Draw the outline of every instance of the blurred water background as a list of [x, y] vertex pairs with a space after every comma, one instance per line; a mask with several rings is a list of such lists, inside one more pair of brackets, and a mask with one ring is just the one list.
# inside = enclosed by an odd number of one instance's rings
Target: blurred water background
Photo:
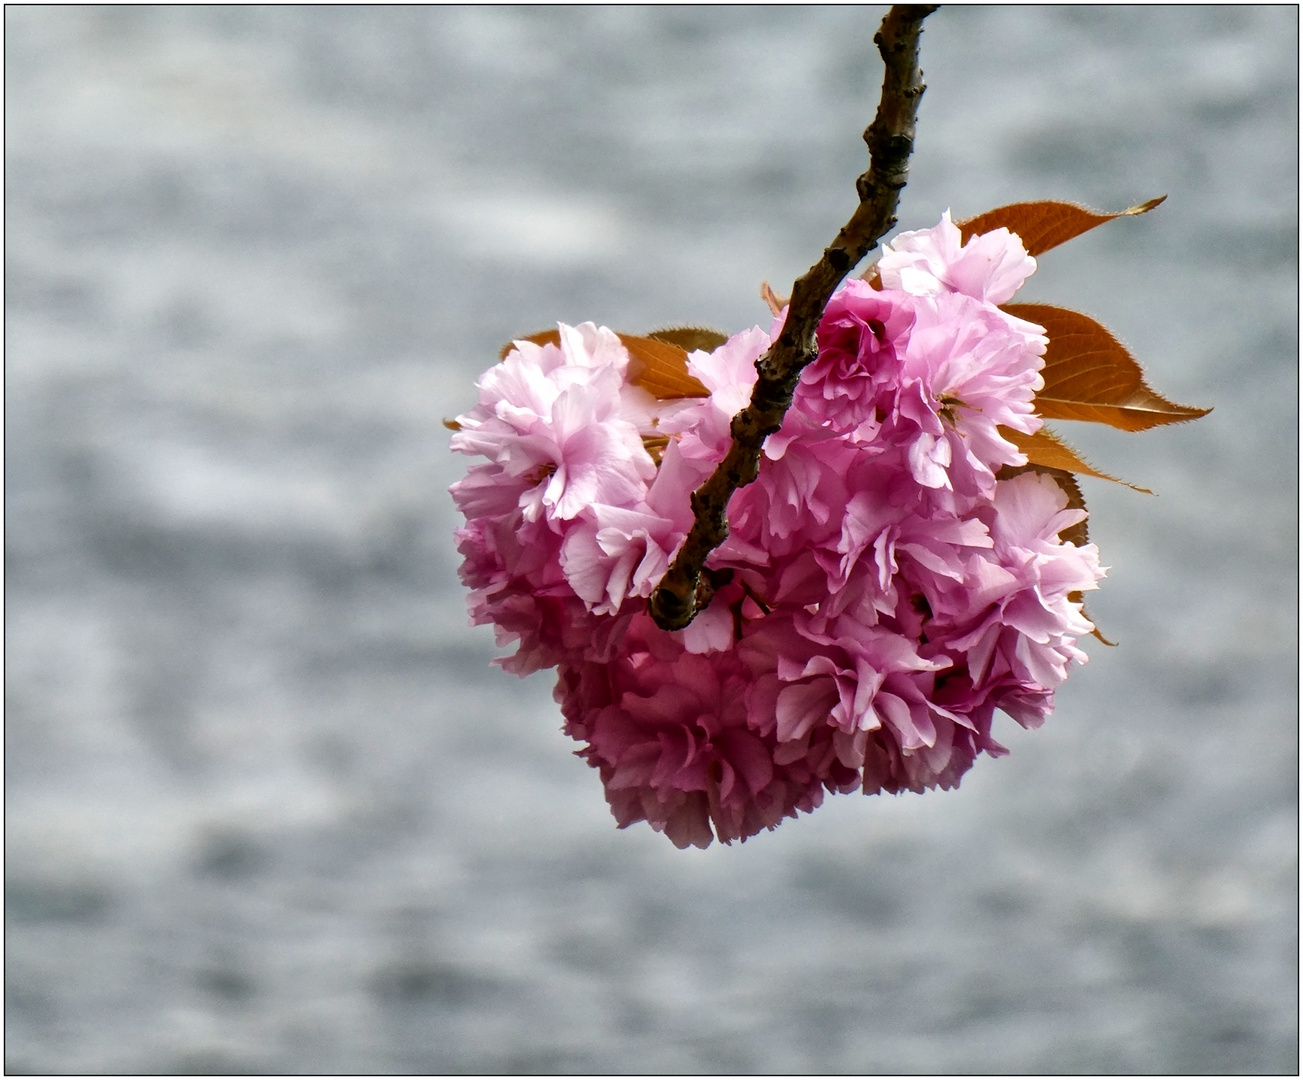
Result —
[[6, 7], [6, 1064], [9, 1072], [1297, 1072], [1298, 16], [1297, 7], [950, 7], [926, 23], [919, 147], [899, 218], [908, 229], [1025, 198], [1061, 198], [1115, 210], [1165, 192], [1167, 204], [1052, 251], [1021, 296], [1091, 311], [1127, 342], [1163, 393], [1216, 410], [1200, 423], [1138, 435], [1062, 425], [1089, 458], [1160, 495], [1086, 481], [1093, 535], [1112, 571], [1091, 609], [1118, 649], [1095, 644], [1041, 732], [996, 725], [1012, 756], [980, 761], [958, 792], [888, 798], [841, 797], [740, 847], [681, 852], [644, 826], [616, 831], [595, 774], [571, 755], [545, 673], [521, 682], [492, 667], [492, 634], [466, 626], [447, 487], [460, 473], [440, 421], [470, 406], [474, 380], [511, 336], [585, 318], [635, 333], [678, 321], [735, 330], [767, 320], [758, 283], [786, 291], [848, 216], [882, 70], [871, 41], [883, 8]]

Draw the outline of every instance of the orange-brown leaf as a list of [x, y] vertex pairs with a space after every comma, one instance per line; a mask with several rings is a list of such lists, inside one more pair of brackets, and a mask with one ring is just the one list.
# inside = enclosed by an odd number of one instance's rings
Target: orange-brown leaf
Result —
[[716, 330], [700, 327], [685, 327], [664, 328], [649, 333], [647, 337], [653, 340], [681, 347], [688, 352], [696, 351], [711, 352], [727, 342], [729, 336]]
[[687, 372], [687, 351], [681, 346], [650, 338], [619, 334], [619, 338], [629, 352], [630, 360], [628, 371], [628, 382], [642, 387], [658, 399], [708, 397], [710, 392], [701, 382]]
[[1048, 343], [1042, 375], [1045, 386], [1035, 395], [1035, 411], [1045, 419], [1094, 421], [1130, 432], [1200, 418], [1212, 410], [1174, 404], [1156, 393], [1145, 383], [1140, 366], [1123, 345], [1103, 326], [1086, 315], [1066, 309], [1040, 304], [1007, 304], [1002, 309], [1010, 315], [1045, 327]]
[[958, 223], [965, 244], [972, 236], [1004, 227], [1018, 235], [1029, 255], [1037, 256], [1099, 225], [1123, 216], [1134, 216], [1148, 212], [1166, 199], [1165, 195], [1116, 213], [1102, 213], [1072, 204], [1053, 201], [1040, 201], [1009, 204]]
[[1123, 484], [1143, 493], [1152, 494], [1149, 490], [1129, 483], [1095, 468], [1081, 458], [1076, 451], [1044, 427], [1030, 435], [1002, 426], [998, 430], [1002, 436], [1013, 444], [1028, 457], [1029, 464], [1076, 474], [1087, 475]]
[[[698, 328], [685, 328], [678, 330], [658, 331], [647, 337], [616, 334], [629, 353], [628, 382], [640, 386], [659, 399], [669, 399], [710, 396], [709, 390], [687, 371], [687, 350], [680, 345], [661, 339], [665, 337], [687, 334], [695, 335], [697, 340], [711, 340], [720, 336], [717, 332]], [[551, 329], [515, 339], [541, 345], [560, 345], [559, 329]], [[514, 342], [504, 346], [500, 352], [500, 359], [504, 359], [513, 349]]]

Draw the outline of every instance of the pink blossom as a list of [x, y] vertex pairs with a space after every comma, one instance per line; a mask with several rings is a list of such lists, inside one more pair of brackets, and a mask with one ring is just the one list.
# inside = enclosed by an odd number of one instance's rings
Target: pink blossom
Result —
[[807, 770], [776, 767], [771, 746], [749, 727], [745, 701], [746, 671], [729, 653], [714, 660], [683, 651], [652, 625], [646, 615], [636, 616], [618, 656], [611, 664], [563, 668], [561, 685], [579, 687], [581, 694], [561, 694], [571, 734], [587, 744], [581, 754], [601, 771], [613, 812], [622, 827], [644, 819], [679, 846], [708, 846], [715, 834], [726, 843], [774, 826], [785, 816], [818, 804], [819, 787]]
[[614, 615], [628, 597], [647, 597], [668, 568], [670, 551], [682, 537], [682, 533], [676, 534], [672, 522], [656, 515], [597, 503], [590, 509], [591, 523], [569, 531], [560, 553], [561, 569], [574, 592], [598, 615]]
[[996, 305], [1007, 302], [1036, 269], [1036, 260], [1028, 255], [1019, 237], [1003, 228], [971, 238], [965, 244], [947, 209], [938, 225], [931, 229], [899, 234], [892, 243], [883, 245], [884, 252], [877, 265], [883, 286], [919, 296], [934, 296], [952, 292]]
[[647, 482], [654, 478], [655, 467], [635, 426], [612, 413], [612, 403], [618, 401], [619, 375], [610, 368], [595, 373], [589, 380], [558, 388], [558, 380], [535, 380], [534, 385], [511, 386], [525, 391], [516, 402], [504, 397], [496, 403], [493, 416], [454, 435], [462, 444], [454, 448], [490, 454], [508, 477], [531, 481], [518, 500], [527, 520], [568, 520], [597, 501], [619, 506], [637, 500]]
[[709, 463], [704, 470], [705, 476], [726, 452], [731, 438], [729, 428], [732, 418], [748, 404], [757, 376], [755, 363], [769, 346], [772, 337], [757, 327], [735, 335], [711, 353], [695, 351], [688, 355], [688, 371], [712, 392], [709, 398], [692, 400], [677, 408], [667, 409], [660, 419], [658, 427], [661, 432], [678, 435], [680, 453], [689, 460]]
[[902, 369], [898, 414], [914, 422], [919, 430], [911, 442], [910, 463], [915, 480], [927, 487], [952, 487], [957, 471], [965, 490], [978, 490], [987, 495], [993, 490], [994, 472], [1002, 465], [1025, 465], [1026, 457], [997, 431], [1002, 426], [1031, 434], [1042, 424], [1034, 414], [1032, 400], [1043, 384], [1040, 374], [1047, 340], [1040, 328], [1008, 315], [994, 307], [955, 293], [920, 298]]
[[1095, 589], [1102, 572], [1094, 544], [1079, 548], [1058, 538], [1058, 532], [1084, 519], [1084, 511], [1066, 509], [1067, 497], [1051, 477], [1027, 473], [999, 484], [993, 504], [980, 512], [988, 519], [995, 544], [991, 557], [1008, 578], [1003, 585], [990, 573], [982, 597], [994, 600], [980, 624], [952, 644], [968, 651], [970, 674], [976, 681], [1010, 671], [1025, 689], [1053, 690], [1065, 679], [1071, 662], [1084, 662], [1086, 655], [1075, 647], [1075, 639], [1093, 629], [1072, 595]]
[[[729, 448], [729, 420], [749, 401], [756, 366], [783, 322], [737, 334], [711, 353], [690, 353], [687, 369], [711, 391], [707, 398], [660, 402], [628, 381], [628, 355], [616, 334], [592, 324], [560, 328], [559, 346], [521, 342], [479, 381], [479, 401], [460, 421], [452, 448], [479, 459], [451, 492], [467, 523], [457, 534], [472, 621], [494, 625], [500, 643], [516, 649], [502, 666], [519, 674], [554, 666], [567, 731], [599, 774], [620, 827], [644, 820], [681, 847], [744, 839], [819, 805], [825, 793], [918, 791], [956, 786], [978, 756], [1006, 753], [990, 733], [996, 709], [1028, 728], [1041, 724], [1071, 666], [1087, 659], [1075, 642], [1092, 629], [1079, 600], [1104, 575], [1094, 545], [1075, 546], [1058, 535], [1082, 518], [1050, 475], [1010, 473], [1027, 462], [1000, 429], [1032, 433], [1046, 338], [1041, 329], [999, 310], [1036, 265], [1003, 229], [962, 243], [948, 214], [935, 229], [900, 236], [879, 263], [883, 289], [852, 280], [831, 299], [818, 330], [819, 357], [804, 372], [782, 428], [766, 442], [758, 477], [729, 502], [730, 537], [707, 561], [715, 596], [685, 631], [665, 633], [648, 616], [645, 603], [693, 523], [689, 498]], [[655, 462], [643, 446], [649, 435], [668, 442]]]
[[900, 354], [908, 342], [915, 316], [912, 297], [898, 292], [884, 292], [871, 288], [867, 282], [857, 279], [849, 282], [830, 299], [818, 330], [819, 356], [802, 372], [799, 412], [810, 416], [815, 423], [827, 422], [840, 433], [865, 425], [860, 434], [862, 441], [870, 441], [882, 420], [881, 407], [889, 400], [898, 379]]

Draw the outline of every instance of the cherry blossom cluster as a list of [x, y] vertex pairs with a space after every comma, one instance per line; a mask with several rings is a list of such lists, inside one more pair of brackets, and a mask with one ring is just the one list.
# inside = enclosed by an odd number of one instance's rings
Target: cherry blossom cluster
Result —
[[619, 825], [644, 820], [681, 847], [745, 838], [820, 804], [825, 792], [896, 792], [955, 787], [979, 754], [1005, 754], [991, 734], [995, 709], [1028, 728], [1041, 725], [1071, 664], [1086, 661], [1075, 640], [1092, 630], [1079, 601], [1103, 576], [1094, 545], [1075, 546], [1059, 535], [1084, 518], [1052, 476], [1033, 470], [1004, 432], [1033, 433], [1042, 423], [1032, 410], [1046, 344], [1043, 330], [1000, 311], [1036, 266], [1017, 236], [1003, 229], [963, 241], [948, 213], [935, 229], [901, 235], [878, 261], [878, 284], [853, 279], [831, 298], [818, 331], [818, 357], [804, 372], [782, 429], [767, 439], [758, 478], [729, 502], [730, 537], [707, 561], [714, 599], [684, 631], [666, 632], [654, 625], [645, 603], [692, 525], [689, 497], [728, 450], [730, 420], [749, 400], [758, 360], [782, 325], [741, 332], [713, 351], [688, 354], [688, 369], [710, 396], [657, 400], [630, 377], [630, 356], [615, 333], [591, 324], [560, 327], [559, 345], [522, 342], [479, 380], [479, 403], [459, 419], [453, 449], [482, 459], [451, 491], [467, 522], [457, 533], [473, 622], [493, 624], [500, 644], [516, 647], [500, 664], [519, 675], [554, 666], [566, 730], [600, 776]]

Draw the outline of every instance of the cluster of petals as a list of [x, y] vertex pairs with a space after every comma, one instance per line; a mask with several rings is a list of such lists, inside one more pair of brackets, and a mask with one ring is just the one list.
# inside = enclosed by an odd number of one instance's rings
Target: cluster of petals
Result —
[[666, 632], [654, 625], [645, 604], [692, 525], [689, 497], [728, 450], [730, 418], [749, 401], [759, 359], [782, 324], [741, 332], [713, 351], [689, 353], [688, 369], [710, 392], [708, 397], [657, 401], [629, 378], [629, 356], [616, 334], [592, 324], [561, 326], [558, 345], [521, 342], [478, 382], [479, 403], [459, 419], [452, 449], [483, 459], [451, 491], [467, 522], [457, 533], [473, 622], [494, 625], [500, 645], [516, 647], [500, 664], [519, 674], [557, 667], [556, 697], [581, 756], [598, 770], [618, 824], [646, 821], [681, 847], [744, 839], [818, 805], [826, 792], [896, 792], [955, 787], [979, 754], [1004, 754], [991, 733], [997, 708], [1027, 728], [1041, 724], [1072, 664], [1086, 661], [1076, 639], [1092, 630], [1080, 600], [1103, 576], [1095, 546], [1069, 543], [1060, 535], [1084, 518], [1052, 476], [1032, 469], [1004, 432], [1032, 433], [1041, 425], [1033, 410], [1046, 341], [1042, 329], [999, 310], [1036, 267], [1017, 237], [1003, 230], [964, 240], [947, 214], [935, 229], [901, 235], [878, 262], [881, 288], [854, 279], [831, 298], [818, 330], [818, 358], [805, 369], [783, 426], [765, 444], [758, 478], [729, 502], [730, 537], [707, 561], [717, 588], [711, 603], [684, 631]]

